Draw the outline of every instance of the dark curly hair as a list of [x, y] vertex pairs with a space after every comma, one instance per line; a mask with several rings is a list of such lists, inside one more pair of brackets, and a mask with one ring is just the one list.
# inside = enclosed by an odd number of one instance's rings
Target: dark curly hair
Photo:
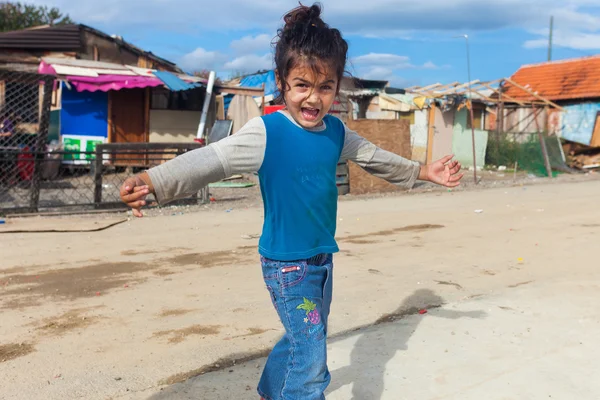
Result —
[[326, 74], [323, 68], [334, 70], [338, 79], [338, 90], [345, 71], [347, 60], [348, 44], [343, 38], [339, 30], [330, 27], [321, 19], [322, 7], [318, 2], [309, 7], [301, 5], [287, 13], [284, 17], [284, 26], [279, 29], [275, 42], [275, 71], [281, 85], [281, 89], [275, 102], [283, 105], [285, 92], [289, 89], [287, 78], [290, 71], [302, 63], [312, 69], [316, 75]]

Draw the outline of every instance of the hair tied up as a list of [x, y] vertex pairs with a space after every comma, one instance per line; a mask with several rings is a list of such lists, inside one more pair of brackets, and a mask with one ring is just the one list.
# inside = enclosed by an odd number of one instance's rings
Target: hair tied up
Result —
[[316, 27], [324, 27], [325, 25], [321, 18], [322, 9], [320, 4], [316, 3], [309, 7], [301, 4], [296, 8], [287, 13], [284, 17], [285, 27], [284, 29], [290, 30], [294, 28], [294, 26], [300, 25]]
[[276, 39], [274, 40], [275, 50], [274, 60], [276, 74], [279, 80], [280, 93], [275, 101], [279, 104], [284, 103], [285, 94], [289, 87], [287, 80], [290, 71], [301, 65], [310, 68], [315, 75], [333, 73], [338, 79], [338, 88], [344, 74], [347, 59], [348, 45], [338, 29], [330, 28], [321, 18], [322, 8], [320, 4], [316, 3], [311, 6], [304, 6], [301, 2], [299, 6], [285, 14], [283, 18], [284, 22], [283, 26], [278, 30]]

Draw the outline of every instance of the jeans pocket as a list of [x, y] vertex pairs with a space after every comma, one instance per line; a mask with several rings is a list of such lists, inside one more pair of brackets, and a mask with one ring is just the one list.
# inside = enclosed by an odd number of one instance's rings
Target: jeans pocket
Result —
[[306, 275], [307, 271], [307, 265], [306, 261], [300, 261], [298, 262], [284, 262], [280, 263], [278, 271], [280, 278], [281, 289], [289, 288], [298, 284], [303, 281]]

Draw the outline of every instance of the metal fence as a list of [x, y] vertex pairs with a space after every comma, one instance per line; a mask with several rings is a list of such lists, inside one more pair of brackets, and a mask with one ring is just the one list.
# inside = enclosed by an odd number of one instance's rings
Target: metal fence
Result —
[[[54, 78], [49, 76], [0, 69], [0, 214], [27, 213], [46, 211], [76, 211], [122, 206], [119, 190], [124, 180], [133, 173], [160, 164], [185, 152], [203, 146], [198, 143], [171, 143], [101, 144], [83, 151], [48, 140], [53, 93]], [[183, 202], [206, 201], [208, 196], [206, 189], [202, 189], [200, 193]]]
[[8, 206], [12, 209], [26, 211], [35, 210], [39, 201], [48, 133], [50, 110], [52, 98], [54, 78], [50, 76], [4, 70], [0, 70], [0, 210]]
[[[127, 177], [140, 171], [165, 162], [185, 152], [202, 146], [196, 143], [174, 144], [105, 144], [97, 145], [94, 152], [50, 151], [40, 152], [20, 152], [28, 157], [17, 162], [18, 175], [26, 171], [29, 175], [36, 167], [41, 169], [38, 194], [34, 199], [31, 193], [32, 181], [26, 176], [17, 177], [13, 183], [0, 185], [0, 214], [41, 212], [45, 211], [64, 212], [106, 209], [124, 206], [120, 199], [120, 188]], [[197, 194], [176, 204], [192, 204], [209, 201], [207, 189], [203, 188]], [[37, 157], [41, 158], [40, 162], [34, 162]]]
[[[91, 167], [93, 178], [93, 203], [96, 208], [105, 207], [121, 203], [119, 190], [125, 179], [138, 169], [145, 169], [159, 165], [186, 152], [202, 147], [200, 143], [191, 142], [189, 143], [135, 143], [101, 144], [97, 145], [94, 153], [90, 155], [94, 163]], [[180, 202], [203, 203], [208, 202], [208, 188], [205, 187], [189, 198]]]
[[533, 106], [531, 107], [513, 107], [503, 109], [493, 127], [495, 131], [490, 133], [486, 155], [486, 164], [497, 166], [501, 165], [527, 171], [538, 176], [554, 176], [559, 172], [573, 172], [567, 165], [560, 138], [554, 133], [549, 135], [548, 128], [548, 111], [543, 108]]

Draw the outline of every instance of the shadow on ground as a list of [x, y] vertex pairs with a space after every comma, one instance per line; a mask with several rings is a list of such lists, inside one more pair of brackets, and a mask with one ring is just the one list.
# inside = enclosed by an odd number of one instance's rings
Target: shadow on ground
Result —
[[[422, 289], [407, 297], [395, 312], [380, 319], [377, 324], [382, 324], [400, 320], [393, 325], [386, 326], [381, 329], [371, 328], [360, 334], [351, 352], [349, 365], [338, 368], [334, 365], [330, 365], [332, 381], [327, 393], [332, 393], [347, 385], [352, 384], [352, 400], [376, 400], [381, 399], [384, 392], [384, 380], [387, 374], [386, 369], [387, 364], [401, 352], [408, 349], [410, 339], [418, 328], [423, 317], [402, 318], [403, 316], [417, 314], [420, 307], [429, 307], [426, 316], [453, 319], [466, 318], [484, 318], [486, 314], [481, 311], [462, 312], [444, 309], [440, 307], [444, 302], [442, 298], [429, 289]], [[396, 379], [402, 379], [395, 371]], [[410, 363], [406, 362], [406, 368], [410, 368]]]
[[[352, 385], [352, 400], [380, 400], [384, 393], [387, 364], [401, 352], [407, 350], [412, 336], [418, 328], [422, 319], [427, 317], [457, 319], [462, 318], [485, 318], [486, 313], [482, 311], [461, 312], [442, 308], [444, 300], [429, 288], [416, 291], [404, 300], [395, 311], [380, 318], [374, 325], [349, 333], [337, 335], [328, 341], [335, 348], [337, 343], [358, 337], [351, 351], [349, 365], [335, 358], [336, 351], [330, 351], [329, 365], [332, 376], [332, 382], [327, 392], [331, 394], [348, 385]], [[255, 389], [264, 365], [264, 359], [260, 358], [228, 369], [191, 378], [183, 382], [164, 388], [161, 392], [152, 396], [147, 400], [220, 399], [224, 400], [259, 399]], [[428, 309], [427, 315], [418, 315], [421, 309]], [[410, 363], [406, 362], [406, 368], [410, 368]]]

